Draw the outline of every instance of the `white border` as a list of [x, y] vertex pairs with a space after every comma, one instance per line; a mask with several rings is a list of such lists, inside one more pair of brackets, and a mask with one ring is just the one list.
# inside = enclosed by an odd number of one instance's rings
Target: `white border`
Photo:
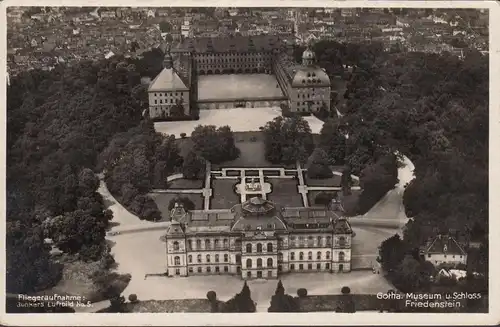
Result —
[[[142, 314], [9, 314], [5, 314], [5, 250], [3, 241], [1, 255], [4, 270], [0, 274], [0, 324], [34, 326], [40, 325], [61, 326], [73, 325], [78, 326], [112, 325], [125, 326], [129, 325], [146, 326], [217, 326], [254, 325], [258, 326], [279, 325], [353, 325], [357, 324], [376, 325], [422, 325], [426, 324], [441, 325], [457, 325], [496, 324], [500, 322], [499, 292], [500, 280], [496, 278], [490, 278], [489, 314], [422, 314], [418, 313], [398, 314], [359, 312], [352, 314], [345, 314], [326, 312], [282, 314], [277, 313], [229, 314], [200, 313]], [[2, 100], [1, 131], [0, 138], [5, 141], [6, 133], [6, 25], [6, 6], [110, 6], [161, 7], [168, 6], [191, 7], [203, 6], [240, 7], [399, 7], [413, 8], [417, 7], [434, 8], [485, 8], [490, 10], [489, 54], [490, 62], [490, 112], [489, 127], [490, 135], [489, 174], [490, 218], [490, 235], [498, 235], [498, 201], [490, 201], [495, 199], [495, 185], [500, 185], [499, 174], [495, 164], [499, 161], [499, 155], [495, 149], [499, 149], [499, 141], [500, 103], [499, 99], [500, 81], [499, 57], [500, 53], [499, 41], [500, 37], [500, 4], [494, 1], [352, 1], [289, 0], [285, 2], [277, 0], [273, 3], [268, 0], [222, 0], [208, 3], [203, 0], [172, 0], [167, 3], [163, 0], [89, 0], [85, 1], [79, 0], [7, 0], [0, 3], [0, 99]], [[494, 260], [495, 249], [499, 249], [500, 243], [498, 237], [490, 237], [490, 276], [499, 276], [498, 260]], [[5, 208], [5, 177], [0, 180], [0, 211], [4, 216]], [[1, 173], [5, 176], [5, 143], [1, 142]], [[5, 236], [5, 219], [2, 219], [1, 228]]]

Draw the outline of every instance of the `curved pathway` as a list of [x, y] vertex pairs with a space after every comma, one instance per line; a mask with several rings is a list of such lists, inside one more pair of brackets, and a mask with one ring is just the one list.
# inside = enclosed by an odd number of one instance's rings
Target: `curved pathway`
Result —
[[[112, 229], [126, 228], [130, 231], [135, 228], [149, 231], [138, 233], [125, 233], [107, 238], [114, 242], [112, 252], [118, 265], [117, 273], [130, 273], [133, 279], [122, 294], [127, 297], [135, 292], [141, 300], [154, 299], [158, 300], [190, 298], [205, 298], [206, 292], [210, 289], [216, 290], [221, 300], [226, 300], [241, 290], [242, 282], [237, 276], [210, 276], [175, 279], [154, 276], [145, 278], [149, 274], [160, 274], [165, 272], [165, 247], [160, 238], [164, 233], [165, 227], [158, 229], [154, 228], [157, 223], [142, 221], [119, 204], [102, 181], [99, 191], [115, 215], [112, 221], [120, 223]], [[402, 222], [407, 220], [402, 203], [403, 186], [413, 178], [413, 165], [405, 156], [404, 165], [398, 171], [399, 184], [362, 217], [351, 217], [356, 235], [353, 239], [353, 249], [360, 255], [352, 255], [354, 266], [358, 261], [362, 265], [375, 260], [377, 249], [381, 242], [395, 233], [399, 229], [370, 225], [356, 226], [356, 219], [366, 221], [372, 219], [373, 223], [392, 220]], [[288, 293], [292, 295], [296, 287], [307, 287], [310, 294], [338, 294], [342, 286], [348, 285], [357, 293], [371, 293], [379, 291], [385, 291], [391, 287], [381, 275], [355, 271], [348, 274], [313, 274], [299, 274], [287, 275], [282, 278]], [[259, 311], [266, 311], [277, 281], [256, 280], [248, 282]]]

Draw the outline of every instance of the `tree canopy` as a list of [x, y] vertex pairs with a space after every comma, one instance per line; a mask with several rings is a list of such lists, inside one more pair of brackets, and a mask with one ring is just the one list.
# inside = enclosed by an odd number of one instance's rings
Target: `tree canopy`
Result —
[[284, 117], [280, 116], [267, 123], [262, 130], [264, 134], [265, 154], [266, 160], [272, 163], [282, 163], [289, 164], [297, 162], [295, 161], [305, 162], [314, 148], [314, 144], [309, 124], [301, 116], [295, 115], [291, 117]]

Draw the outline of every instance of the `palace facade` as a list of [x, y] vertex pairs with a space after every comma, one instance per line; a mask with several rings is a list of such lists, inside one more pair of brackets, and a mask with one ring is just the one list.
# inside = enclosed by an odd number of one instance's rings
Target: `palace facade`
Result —
[[171, 224], [167, 231], [166, 240], [167, 271], [169, 276], [183, 276], [217, 274], [237, 275], [244, 279], [261, 278], [276, 278], [281, 274], [298, 272], [349, 272], [351, 268], [351, 247], [352, 229], [347, 219], [341, 216], [340, 204], [334, 203], [328, 209], [316, 208], [285, 208], [256, 196], [241, 204], [235, 205], [229, 210], [216, 211], [186, 212], [181, 205], [176, 204], [171, 213]]
[[[277, 36], [266, 36], [236, 36], [228, 38], [187, 38], [174, 49], [166, 49], [164, 68], [150, 84], [148, 91], [149, 95], [149, 113], [152, 118], [175, 116], [182, 106], [185, 114], [189, 114], [189, 110], [195, 106], [201, 109], [212, 109], [233, 107], [243, 103], [248, 107], [286, 105], [290, 112], [312, 113], [322, 109], [330, 111], [330, 101], [331, 85], [329, 77], [324, 70], [317, 66], [314, 52], [309, 48], [304, 51], [302, 58], [302, 63], [296, 63], [293, 58], [294, 42]], [[197, 98], [197, 76], [216, 74], [274, 74], [284, 96], [279, 96], [268, 98], [233, 98], [221, 99], [217, 102], [204, 103]]]

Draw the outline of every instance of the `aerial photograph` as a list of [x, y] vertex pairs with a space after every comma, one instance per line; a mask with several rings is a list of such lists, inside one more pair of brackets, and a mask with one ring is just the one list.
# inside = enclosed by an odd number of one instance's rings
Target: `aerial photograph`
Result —
[[5, 313], [251, 313], [345, 312], [404, 313], [488, 313], [489, 243], [489, 9], [428, 8], [180, 7], [7, 7], [6, 132], [6, 277]]

